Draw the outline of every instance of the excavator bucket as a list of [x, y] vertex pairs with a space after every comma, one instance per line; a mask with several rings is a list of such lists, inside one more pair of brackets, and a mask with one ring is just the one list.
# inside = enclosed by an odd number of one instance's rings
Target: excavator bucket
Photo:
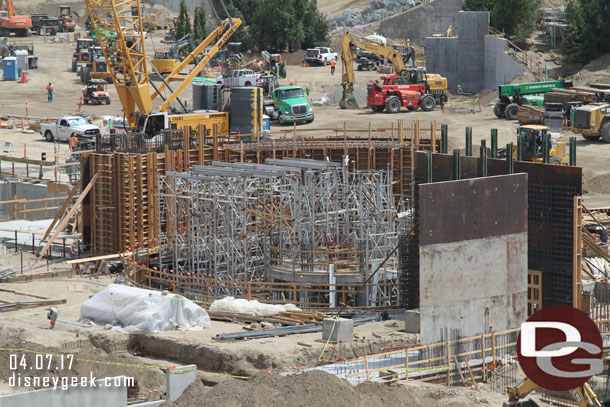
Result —
[[346, 99], [342, 99], [340, 102], [340, 108], [343, 109], [360, 109], [360, 108], [352, 94]]

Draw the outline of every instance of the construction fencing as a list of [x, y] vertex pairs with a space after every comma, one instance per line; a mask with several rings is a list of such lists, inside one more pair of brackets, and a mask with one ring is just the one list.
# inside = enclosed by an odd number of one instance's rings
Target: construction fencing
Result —
[[[448, 385], [469, 386], [481, 381], [486, 382], [492, 377], [492, 373], [500, 367], [510, 365], [516, 354], [516, 347], [519, 328], [495, 333], [484, 334], [479, 336], [458, 339], [427, 345], [416, 346], [377, 354], [368, 355], [352, 360], [332, 364], [315, 368], [319, 370], [324, 370], [339, 377], [347, 380], [354, 384], [369, 380], [374, 381], [391, 381], [403, 379], [420, 380]], [[339, 352], [342, 345], [338, 343], [335, 347]]]

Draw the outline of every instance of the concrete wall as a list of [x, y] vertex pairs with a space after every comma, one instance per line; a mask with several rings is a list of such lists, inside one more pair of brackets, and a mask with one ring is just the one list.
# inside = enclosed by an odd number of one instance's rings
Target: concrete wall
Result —
[[463, 0], [435, 0], [427, 4], [418, 6], [389, 18], [381, 22], [380, 29], [381, 34], [388, 37], [397, 39], [402, 38], [408, 38], [419, 45], [423, 46], [426, 38], [436, 34], [445, 34], [450, 25], [455, 29], [458, 24], [457, 14], [462, 8]]
[[509, 82], [515, 77], [524, 73], [525, 69], [522, 65], [513, 59], [507, 52], [508, 43], [506, 39], [496, 37], [487, 35], [484, 40], [485, 48], [485, 80], [484, 89], [495, 89], [501, 85]]
[[[51, 193], [47, 191], [46, 185], [21, 182], [5, 181], [0, 184], [0, 201], [10, 201], [16, 199], [14, 198], [29, 200], [55, 197], [68, 195], [68, 193]], [[36, 220], [48, 218], [52, 218], [57, 214], [57, 209], [46, 210], [46, 217], [44, 210], [26, 213], [26, 219], [31, 220]], [[0, 204], [0, 219], [7, 219], [14, 217], [14, 204]], [[26, 209], [45, 208], [45, 202], [37, 202], [28, 204]], [[63, 205], [63, 200], [60, 199], [47, 202], [47, 207], [57, 207]], [[22, 209], [22, 205], [17, 208]], [[31, 171], [35, 171], [33, 168]]]
[[500, 85], [511, 81], [514, 77], [523, 73], [525, 69], [506, 52], [507, 46], [506, 40], [487, 35], [490, 16], [488, 12], [471, 12], [459, 11], [458, 16], [458, 29], [453, 32], [458, 36], [451, 38], [437, 38], [431, 37], [426, 39], [426, 67], [428, 72], [438, 73], [448, 78], [448, 89], [456, 89], [459, 84], [465, 92], [478, 92], [484, 89], [495, 89]]
[[[429, 344], [445, 340], [444, 332], [454, 332], [463, 337], [504, 330], [518, 327], [527, 317], [527, 174], [513, 175], [420, 185], [419, 215], [421, 220], [420, 241], [420, 286], [421, 344]], [[504, 198], [508, 195], [512, 196], [510, 202]]]
[[[104, 379], [100, 379], [95, 381], [96, 386], [80, 386], [70, 387], [64, 390], [60, 387], [56, 389], [50, 388], [3, 396], [0, 396], [0, 407], [28, 406], [43, 407], [54, 407], [58, 406], [65, 407], [127, 407], [127, 386], [104, 386]], [[123, 379], [119, 382], [125, 384]], [[108, 378], [112, 380], [116, 378]]]
[[450, 38], [437, 38], [431, 37], [426, 40], [426, 66], [427, 72], [440, 74], [447, 78], [449, 89], [456, 89], [458, 82], [458, 40], [456, 37]]
[[484, 39], [488, 32], [489, 22], [490, 16], [489, 12], [459, 12], [458, 51], [458, 82], [466, 92], [476, 92], [485, 88], [484, 83], [484, 77], [483, 73], [485, 68], [486, 58], [484, 46]]

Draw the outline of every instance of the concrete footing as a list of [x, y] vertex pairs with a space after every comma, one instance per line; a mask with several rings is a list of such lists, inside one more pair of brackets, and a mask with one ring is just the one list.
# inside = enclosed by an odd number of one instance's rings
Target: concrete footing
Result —
[[337, 342], [351, 342], [353, 339], [353, 320], [340, 318], [338, 319], [328, 318], [323, 320], [323, 332], [322, 339]]
[[190, 384], [192, 384], [197, 378], [197, 365], [187, 365], [185, 366], [179, 367], [166, 371], [166, 394], [167, 400], [174, 401], [178, 399]]
[[404, 331], [408, 333], [420, 333], [420, 310], [406, 310], [404, 315], [405, 325]]

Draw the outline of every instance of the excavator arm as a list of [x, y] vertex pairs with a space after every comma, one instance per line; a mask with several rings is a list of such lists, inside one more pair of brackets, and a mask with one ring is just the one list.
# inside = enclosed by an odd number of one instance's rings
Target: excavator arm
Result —
[[15, 15], [15, 11], [14, 7], [13, 0], [0, 0], [0, 11], [7, 11], [9, 17], [14, 17]]
[[384, 57], [391, 63], [394, 69], [395, 73], [400, 75], [406, 67], [402, 58], [398, 51], [373, 40], [365, 39], [359, 36], [346, 32], [343, 37], [342, 42], [342, 76], [343, 96], [339, 106], [344, 109], [349, 108], [359, 108], [353, 97], [353, 89], [355, 77], [353, 65], [354, 61], [353, 52], [355, 48], [360, 48], [375, 53]]

